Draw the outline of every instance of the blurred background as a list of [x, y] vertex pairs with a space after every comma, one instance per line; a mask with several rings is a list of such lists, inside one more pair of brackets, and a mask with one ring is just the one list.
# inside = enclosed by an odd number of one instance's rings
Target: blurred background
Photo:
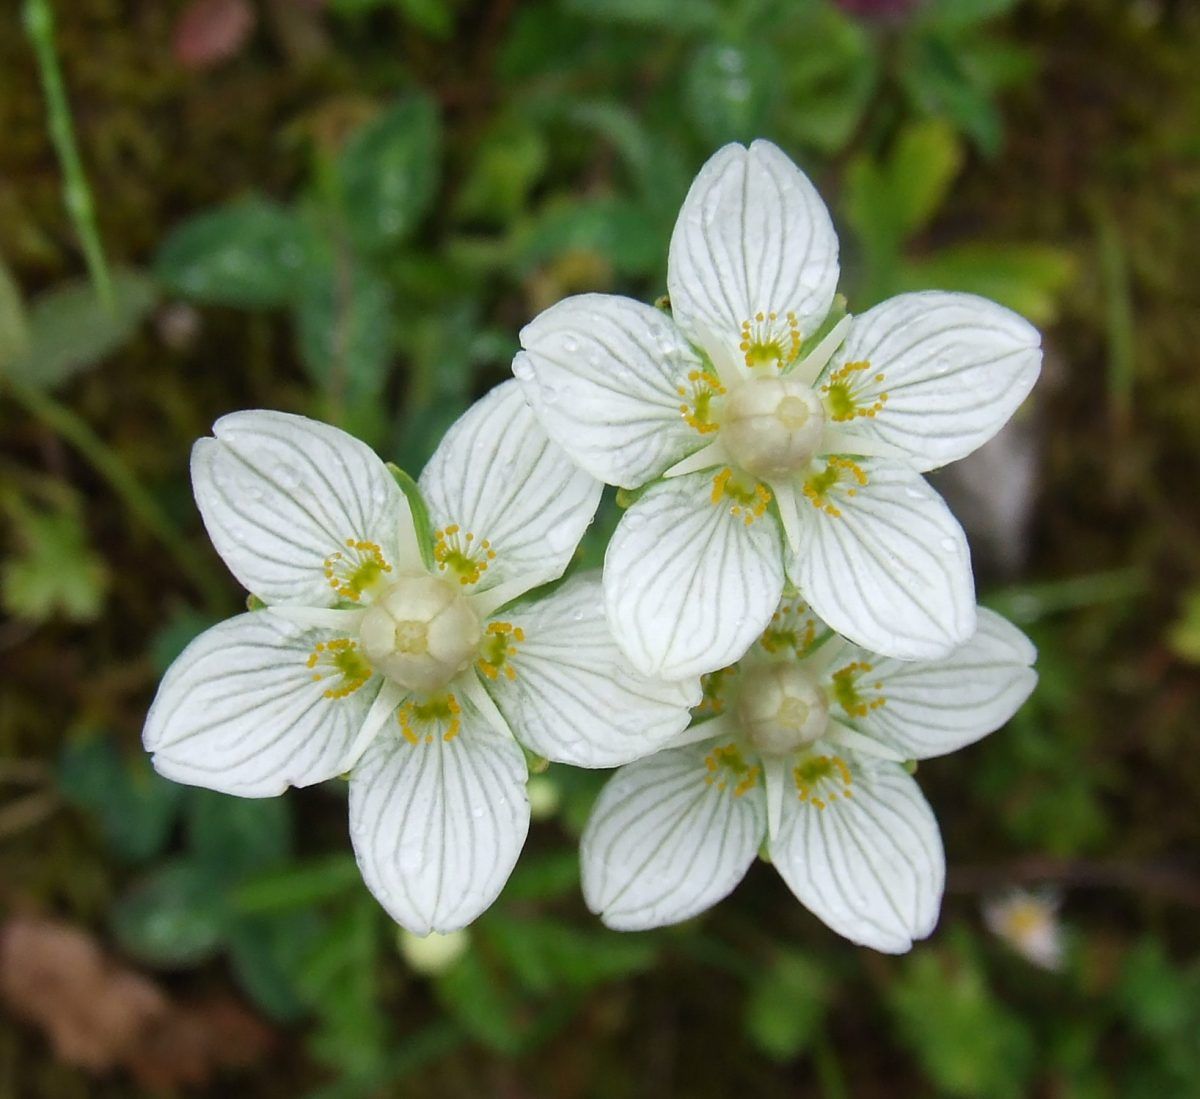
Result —
[[[324, 1098], [369, 1096], [753, 1096], [1159, 1099], [1200, 1095], [1200, 378], [1200, 6], [1185, 0], [58, 0], [32, 0], [0, 15], [0, 1099], [177, 1094]], [[506, 376], [520, 324], [567, 293], [607, 289], [651, 300], [664, 292], [666, 241], [692, 174], [720, 143], [759, 136], [777, 141], [818, 181], [842, 234], [844, 290], [855, 312], [901, 289], [935, 287], [982, 292], [1020, 311], [1046, 332], [1046, 370], [1034, 397], [995, 443], [937, 478], [971, 533], [982, 598], [1022, 625], [1040, 646], [1040, 688], [1015, 721], [977, 747], [921, 765], [919, 777], [942, 823], [951, 868], [941, 924], [932, 939], [899, 959], [854, 948], [807, 915], [768, 867], [757, 864], [731, 900], [680, 928], [633, 936], [606, 932], [581, 904], [574, 845], [602, 776], [550, 768], [530, 781], [537, 818], [524, 859], [499, 902], [465, 936], [416, 943], [401, 936], [362, 887], [348, 849], [343, 783], [255, 803], [171, 785], [149, 771], [138, 737], [158, 676], [189, 639], [245, 599], [204, 538], [186, 478], [189, 447], [224, 411], [264, 405], [338, 422], [414, 473], [466, 403]], [[616, 508], [608, 500], [581, 559], [595, 565]]]

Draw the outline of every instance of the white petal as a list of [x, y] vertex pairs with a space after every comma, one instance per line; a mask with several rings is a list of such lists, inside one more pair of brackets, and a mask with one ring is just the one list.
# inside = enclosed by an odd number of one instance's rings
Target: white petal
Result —
[[867, 697], [883, 697], [885, 703], [849, 720], [860, 730], [909, 758], [922, 759], [943, 755], [978, 740], [1006, 723], [1031, 694], [1038, 678], [1032, 667], [1037, 651], [1021, 631], [994, 612], [979, 607], [976, 635], [945, 658], [930, 662], [905, 662], [851, 653], [845, 658], [869, 662], [872, 670], [862, 678], [881, 685]]
[[854, 318], [849, 336], [829, 369], [833, 372], [846, 363], [870, 362], [869, 370], [862, 371], [863, 384], [855, 386], [855, 403], [868, 408], [884, 393], [887, 399], [873, 417], [859, 417], [842, 424], [844, 430], [905, 450], [916, 467], [925, 471], [966, 456], [992, 437], [1025, 399], [1039, 376], [1042, 355], [1039, 332], [1020, 316], [989, 300], [969, 294], [927, 291], [897, 295]]
[[377, 676], [343, 698], [327, 698], [325, 692], [343, 682], [337, 674], [317, 681], [308, 662], [316, 644], [338, 636], [331, 630], [296, 624], [267, 610], [238, 615], [200, 634], [166, 672], [146, 719], [143, 741], [158, 772], [173, 780], [246, 797], [274, 796], [290, 786], [305, 786], [337, 776], [382, 682]]
[[652, 486], [622, 517], [605, 555], [604, 580], [606, 610], [615, 638], [637, 670], [675, 680], [703, 674], [734, 663], [764, 629], [778, 603], [783, 587], [782, 542], [776, 521], [768, 512], [747, 525], [742, 515], [732, 515], [729, 500], [712, 503], [714, 477], [697, 472]]
[[350, 829], [356, 856], [366, 884], [391, 917], [414, 934], [445, 933], [466, 926], [488, 908], [504, 886], [524, 844], [529, 822], [529, 805], [525, 790], [527, 771], [521, 748], [510, 738], [497, 734], [466, 698], [461, 697], [461, 731], [449, 742], [439, 733], [412, 745], [394, 726], [382, 732], [352, 771], [350, 781]]
[[525, 397], [548, 434], [583, 468], [605, 482], [629, 488], [638, 487], [710, 439], [693, 429], [682, 417], [680, 387], [689, 392], [687, 374], [704, 369], [700, 359], [664, 312], [622, 296], [586, 294], [567, 298], [542, 313], [520, 333], [523, 351], [513, 367]]
[[648, 678], [634, 671], [615, 643], [604, 615], [599, 571], [573, 578], [549, 595], [503, 615], [506, 623], [523, 632], [524, 640], [513, 643], [512, 680], [500, 669], [484, 682], [517, 738], [531, 750], [549, 759], [584, 767], [613, 767], [653, 753], [685, 729], [690, 722], [690, 708], [701, 701], [699, 679], [671, 682]]
[[481, 592], [509, 583], [516, 585], [510, 597], [561, 576], [593, 518], [603, 488], [600, 482], [574, 465], [563, 450], [548, 438], [524, 400], [515, 380], [499, 385], [471, 407], [448, 431], [421, 475], [420, 485], [437, 528], [458, 525], [460, 538], [471, 532], [476, 557], [480, 543], [487, 540], [494, 555], [471, 590]]
[[758, 139], [748, 148], [734, 144], [723, 147], [705, 164], [694, 181], [682, 207], [671, 239], [668, 270], [669, 295], [675, 320], [693, 341], [707, 348], [703, 336], [708, 332], [736, 351], [743, 324], [759, 314], [795, 312], [802, 334], [808, 337], [819, 327], [833, 303], [838, 277], [838, 241], [826, 207], [808, 178], [773, 144]]
[[969, 551], [962, 529], [939, 495], [916, 472], [884, 461], [864, 461], [861, 466], [869, 482], [855, 487], [855, 496], [835, 488], [831, 501], [841, 513], [836, 516], [803, 502], [801, 509], [801, 535], [796, 554], [789, 561], [789, 573], [812, 609], [834, 630], [872, 652], [902, 659], [937, 659], [970, 638], [975, 629], [975, 605]]
[[192, 451], [191, 472], [195, 498], [215, 548], [242, 586], [269, 603], [330, 606], [338, 597], [323, 573], [326, 557], [345, 550], [347, 540], [374, 542], [392, 567], [419, 564], [409, 505], [382, 461], [367, 446], [341, 430], [305, 417], [258, 409], [226, 415], [214, 424], [214, 438], [198, 439]]
[[824, 809], [799, 798], [794, 788], [785, 796], [780, 831], [770, 845], [772, 859], [790, 889], [808, 909], [835, 931], [856, 943], [889, 953], [902, 953], [931, 932], [936, 923], [945, 877], [945, 860], [936, 820], [915, 781], [898, 764], [861, 760], [851, 764], [851, 797], [823, 799]]
[[705, 760], [714, 744], [669, 750], [620, 769], [602, 790], [581, 840], [582, 887], [586, 903], [608, 926], [618, 930], [640, 930], [679, 922], [707, 909], [733, 890], [752, 862], [766, 832], [762, 781], [739, 796], [727, 782], [724, 790], [705, 780], [712, 777]]

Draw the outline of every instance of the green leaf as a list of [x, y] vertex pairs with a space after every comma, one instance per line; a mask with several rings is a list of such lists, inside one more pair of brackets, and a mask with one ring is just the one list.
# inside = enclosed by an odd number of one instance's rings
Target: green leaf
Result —
[[230, 901], [235, 910], [245, 915], [278, 912], [313, 906], [357, 890], [361, 887], [360, 873], [353, 857], [339, 854], [311, 860], [257, 876], [234, 891]]
[[1185, 595], [1181, 612], [1178, 619], [1171, 628], [1168, 637], [1170, 646], [1176, 655], [1182, 659], [1195, 663], [1200, 663], [1200, 586], [1193, 588]]
[[58, 764], [58, 785], [65, 799], [73, 805], [90, 813], [96, 820], [107, 844], [117, 858], [132, 863], [144, 862], [158, 855], [165, 847], [182, 801], [184, 788], [157, 775], [142, 752], [126, 757], [116, 749], [110, 739], [96, 734], [86, 734], [68, 741], [63, 750]]
[[572, 198], [553, 202], [543, 209], [522, 240], [518, 262], [519, 268], [526, 271], [575, 252], [590, 252], [609, 263], [619, 273], [629, 275], [648, 275], [665, 266], [667, 233], [647, 209], [638, 203], [619, 198], [606, 198], [579, 200]]
[[197, 302], [251, 309], [280, 307], [293, 299], [298, 276], [305, 266], [310, 247], [307, 227], [293, 211], [263, 198], [250, 198], [199, 214], [175, 229], [160, 248], [155, 261], [155, 273], [164, 285], [173, 292]]
[[161, 676], [193, 639], [205, 630], [218, 623], [219, 619], [188, 606], [177, 606], [169, 612], [166, 622], [156, 630], [151, 638], [149, 646], [150, 659], [156, 673]]
[[11, 519], [18, 542], [16, 550], [0, 567], [0, 600], [8, 613], [28, 621], [41, 622], [60, 616], [68, 620], [83, 622], [94, 620], [101, 611], [111, 580], [109, 569], [104, 559], [93, 550], [77, 511], [72, 507], [43, 511], [13, 500], [3, 509]]
[[575, 894], [579, 887], [579, 861], [577, 852], [573, 849], [537, 855], [528, 855], [516, 867], [505, 886], [502, 897], [506, 901], [539, 901], [552, 900]]
[[228, 946], [231, 966], [238, 983], [260, 1008], [273, 1018], [282, 1022], [294, 1021], [306, 1012], [307, 1006], [295, 983], [295, 962], [309, 951], [321, 933], [321, 920], [312, 911], [298, 911], [282, 915], [236, 920], [228, 933]]
[[27, 353], [30, 339], [29, 326], [22, 295], [7, 266], [0, 258], [0, 371], [6, 371], [11, 363], [24, 357]]
[[529, 194], [544, 172], [549, 159], [547, 143], [539, 131], [527, 121], [519, 117], [502, 121], [486, 136], [477, 149], [455, 201], [455, 212], [460, 219], [504, 225], [515, 219], [525, 207]]
[[227, 915], [222, 904], [222, 894], [205, 868], [191, 862], [179, 860], [165, 864], [116, 902], [111, 914], [113, 930], [122, 947], [138, 960], [151, 965], [169, 968], [193, 966], [215, 955], [223, 942], [227, 927]]
[[392, 463], [387, 463], [387, 468], [405, 496], [411, 511], [418, 544], [425, 567], [430, 571], [434, 571], [435, 563], [433, 550], [434, 542], [433, 528], [426, 503], [417, 483], [407, 472]]
[[600, 22], [623, 23], [651, 27], [661, 27], [673, 33], [710, 28], [719, 20], [719, 8], [710, 0], [689, 0], [685, 4], [675, 0], [562, 0], [564, 10], [575, 15]]
[[324, 240], [314, 251], [314, 261], [305, 273], [293, 314], [299, 355], [308, 375], [330, 401], [349, 404], [376, 400], [386, 381], [393, 357], [393, 298], [387, 281], [365, 261], [331, 240]]
[[522, 1050], [532, 1024], [531, 1013], [514, 992], [485, 962], [478, 951], [473, 949], [466, 954], [452, 967], [433, 981], [435, 996], [443, 1007], [472, 1037], [500, 1053], [514, 1055]]
[[900, 289], [909, 290], [932, 288], [970, 292], [983, 295], [1005, 305], [1040, 325], [1052, 323], [1058, 315], [1061, 295], [1075, 276], [1076, 264], [1071, 253], [1050, 245], [970, 243], [945, 249], [931, 256], [906, 262], [898, 275]]
[[645, 971], [654, 963], [657, 951], [653, 940], [645, 936], [615, 933], [605, 930], [583, 932], [550, 918], [526, 917], [513, 918], [502, 912], [493, 912], [482, 930], [522, 987], [529, 992], [545, 995], [558, 990], [583, 991], [603, 982]]
[[1015, 7], [1017, 0], [928, 0], [920, 15], [924, 21], [949, 30], [960, 30], [1001, 16]]
[[965, 57], [957, 44], [934, 34], [914, 37], [900, 72], [901, 83], [920, 111], [946, 120], [969, 137], [984, 156], [993, 157], [999, 153], [1003, 137], [1003, 123], [991, 89], [981, 74], [967, 68]]
[[827, 975], [816, 962], [806, 954], [786, 950], [778, 953], [756, 978], [746, 1006], [745, 1027], [750, 1040], [770, 1058], [780, 1061], [791, 1060], [803, 1052], [812, 1040], [826, 1012], [829, 993]]
[[753, 38], [748, 44], [709, 43], [702, 46], [693, 57], [685, 75], [684, 102], [693, 126], [712, 146], [734, 141], [749, 142], [763, 132], [777, 99], [779, 63], [770, 44]]
[[78, 280], [58, 285], [35, 299], [29, 311], [28, 343], [25, 355], [7, 362], [5, 373], [19, 383], [46, 390], [60, 385], [87, 369], [96, 365], [130, 339], [155, 303], [156, 293], [154, 283], [142, 273], [124, 270], [114, 272], [112, 280], [114, 303], [111, 310], [102, 302], [89, 282]]
[[395, 245], [410, 233], [430, 206], [438, 178], [441, 137], [436, 104], [425, 94], [411, 95], [361, 127], [351, 138], [339, 158], [337, 167], [345, 217], [355, 243], [364, 251], [383, 251]]
[[901, 1041], [909, 1047], [933, 1082], [946, 1094], [964, 1099], [1016, 1099], [1028, 1095], [1034, 1050], [1031, 1034], [1021, 1018], [999, 1000], [989, 986], [983, 970], [961, 940], [950, 948], [937, 951], [924, 947], [905, 959], [899, 977], [888, 990], [888, 1004], [896, 1021]]
[[277, 866], [286, 860], [291, 851], [292, 816], [290, 802], [284, 798], [242, 798], [197, 788], [190, 793], [186, 825], [191, 852], [198, 865], [206, 868], [213, 880], [228, 883], [241, 882], [249, 876]]

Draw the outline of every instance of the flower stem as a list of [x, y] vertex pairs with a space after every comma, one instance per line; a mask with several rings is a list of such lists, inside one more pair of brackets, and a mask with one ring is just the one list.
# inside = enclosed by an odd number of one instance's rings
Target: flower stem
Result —
[[48, 0], [26, 0], [23, 11], [24, 24], [35, 51], [47, 104], [48, 127], [63, 174], [63, 192], [65, 205], [77, 232], [92, 281], [99, 299], [110, 312], [115, 306], [112, 284], [98, 231], [92, 197], [79, 155], [63, 80], [54, 43], [54, 17]]
[[226, 586], [210, 565], [179, 532], [150, 493], [113, 449], [105, 443], [79, 415], [47, 394], [9, 379], [8, 391], [22, 407], [73, 446], [109, 485], [135, 520], [158, 540], [171, 555], [181, 571], [195, 586], [211, 610], [217, 613], [227, 610], [228, 596]]

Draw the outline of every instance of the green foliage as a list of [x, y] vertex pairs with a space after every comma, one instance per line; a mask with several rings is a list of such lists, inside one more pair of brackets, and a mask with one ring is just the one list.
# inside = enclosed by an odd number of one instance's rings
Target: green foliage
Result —
[[98, 364], [132, 336], [155, 303], [156, 293], [152, 280], [135, 270], [114, 271], [112, 279], [113, 303], [111, 308], [99, 297], [91, 282], [73, 281], [56, 286], [37, 297], [29, 308], [27, 330], [23, 335], [13, 327], [14, 298], [10, 293], [5, 308], [9, 315], [7, 340], [11, 351], [16, 339], [25, 351], [11, 358], [0, 353], [0, 375], [26, 386], [47, 390], [61, 385]]
[[965, 939], [961, 938], [947, 949], [923, 948], [904, 961], [900, 978], [891, 988], [887, 998], [901, 1037], [917, 1057], [932, 1080], [948, 1095], [973, 1099], [1013, 1099], [1028, 1094], [1028, 1081], [1033, 1068], [1033, 1040], [1023, 1021], [999, 1000], [989, 985], [988, 978]]
[[830, 991], [828, 974], [809, 956], [792, 950], [781, 950], [756, 974], [746, 1006], [744, 1024], [748, 1037], [766, 1056], [779, 1061], [791, 1061], [805, 1051], [820, 1027], [827, 1009]]
[[130, 955], [148, 964], [168, 968], [191, 966], [214, 956], [220, 948], [227, 921], [220, 894], [211, 875], [202, 867], [186, 860], [176, 860], [162, 864], [114, 904], [111, 915], [112, 929], [118, 941]]

